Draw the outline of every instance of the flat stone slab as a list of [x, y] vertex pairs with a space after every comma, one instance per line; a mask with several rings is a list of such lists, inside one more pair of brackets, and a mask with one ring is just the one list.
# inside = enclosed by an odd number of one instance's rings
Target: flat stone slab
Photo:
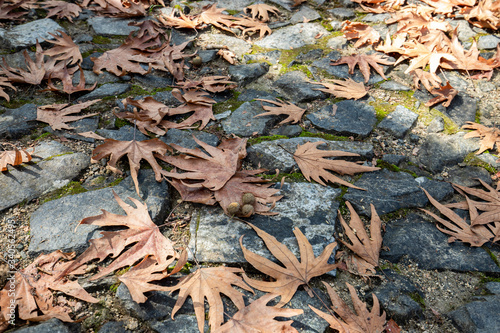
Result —
[[[273, 216], [253, 215], [248, 221], [273, 236], [280, 242], [284, 244], [297, 256], [299, 255], [297, 242], [292, 230], [298, 226], [310, 242], [316, 256], [322, 253], [325, 246], [335, 240], [334, 236], [338, 204], [334, 199], [340, 194], [341, 190], [316, 184], [304, 183], [285, 183], [279, 193], [285, 197], [277, 202], [275, 207], [272, 211], [280, 214]], [[247, 249], [271, 260], [276, 260], [270, 253], [255, 232], [248, 225], [236, 220], [232, 220], [224, 214], [220, 207], [210, 207], [206, 206], [193, 213], [190, 225], [191, 237], [189, 247], [199, 262], [222, 263], [246, 263], [238, 239], [243, 235], [243, 244]], [[331, 263], [334, 259], [334, 255], [332, 254]]]
[[76, 100], [78, 102], [83, 102], [88, 101], [93, 99], [97, 99], [106, 97], [115, 96], [122, 94], [128, 91], [131, 87], [131, 83], [108, 83], [103, 85], [89, 93], [81, 97]]
[[354, 135], [364, 137], [371, 133], [376, 123], [376, 113], [374, 107], [358, 101], [349, 100], [345, 100], [332, 105], [328, 105], [305, 116], [316, 127], [326, 132], [350, 136]]
[[[256, 134], [261, 135], [267, 134], [271, 127], [279, 121], [278, 117], [272, 116], [263, 116], [255, 118], [257, 115], [265, 112], [260, 101], [255, 101], [251, 102], [245, 102], [237, 109], [231, 113], [231, 115], [222, 121], [222, 126], [225, 132], [229, 134], [230, 133], [240, 136], [249, 137]], [[266, 103], [270, 105], [272, 104]]]
[[286, 27], [276, 30], [270, 35], [254, 43], [261, 48], [280, 49], [284, 49], [286, 50], [298, 48], [308, 45], [312, 45], [317, 43], [317, 39], [314, 37], [320, 34], [326, 35], [328, 32], [324, 27], [317, 23], [302, 23]]
[[56, 30], [60, 30], [66, 33], [67, 31], [55, 21], [49, 18], [45, 18], [19, 25], [14, 26], [12, 29], [2, 31], [5, 33], [0, 33], [0, 44], [9, 48], [17, 48], [15, 49], [25, 48], [36, 44], [37, 39], [39, 43], [44, 42], [44, 39], [51, 40], [55, 39], [48, 33], [57, 34]]
[[315, 137], [298, 137], [296, 138], [275, 140], [262, 142], [251, 146], [247, 148], [247, 159], [256, 167], [260, 163], [261, 167], [270, 170], [278, 169], [284, 173], [290, 173], [294, 170], [298, 171], [299, 168], [292, 155], [286, 151], [294, 152], [298, 145], [302, 145], [308, 142], [314, 142], [323, 141], [326, 145], [319, 145], [317, 149], [334, 150], [339, 150], [359, 154], [362, 159], [369, 159], [373, 158], [373, 146], [369, 143], [353, 141], [336, 141], [326, 140]]
[[398, 138], [404, 137], [407, 133], [414, 125], [418, 118], [418, 114], [411, 111], [404, 106], [398, 105], [394, 111], [387, 116], [379, 123], [378, 128], [379, 128], [393, 135]]
[[305, 74], [301, 72], [297, 71], [293, 71], [285, 74], [278, 78], [273, 84], [273, 88], [277, 89], [281, 94], [293, 102], [296, 103], [306, 102], [321, 99], [326, 99], [327, 95], [319, 90], [320, 86], [309, 82], [309, 80]]
[[112, 189], [128, 204], [133, 206], [132, 202], [126, 198], [131, 197], [139, 200], [147, 205], [152, 220], [160, 223], [165, 216], [169, 204], [168, 199], [168, 184], [164, 181], [160, 183], [155, 181], [153, 170], [140, 170], [138, 180], [143, 199], [138, 198], [131, 176], [127, 178], [115, 186], [68, 196], [47, 202], [38, 208], [32, 215], [30, 221], [31, 239], [28, 251], [28, 255], [36, 255], [40, 253], [48, 253], [59, 249], [65, 252], [73, 252], [82, 253], [89, 245], [88, 241], [92, 238], [99, 237], [98, 226], [86, 225], [77, 225], [84, 218], [102, 214], [101, 208], [112, 213], [126, 215], [113, 197]]
[[264, 62], [260, 63], [245, 64], [243, 65], [230, 66], [228, 70], [230, 76], [232, 80], [238, 83], [238, 86], [244, 86], [254, 81], [269, 71], [269, 64]]
[[482, 296], [474, 297], [472, 302], [470, 302], [447, 314], [446, 316], [450, 318], [452, 322], [461, 332], [482, 333], [497, 332], [500, 325], [500, 317], [498, 314], [498, 310], [500, 307], [500, 295], [497, 294], [493, 296]]
[[37, 106], [34, 104], [26, 104], [16, 109], [7, 109], [4, 113], [0, 115], [0, 137], [13, 139], [17, 139], [25, 135], [30, 134], [33, 129], [36, 128], [39, 123], [36, 119], [37, 117]]
[[141, 133], [138, 129], [134, 129], [134, 127], [129, 125], [125, 125], [117, 130], [101, 129], [96, 130], [96, 133], [106, 138], [117, 140], [125, 141], [129, 141], [133, 140], [142, 141], [150, 138]]
[[219, 145], [219, 140], [216, 135], [205, 132], [199, 131], [185, 130], [173, 129], [169, 129], [166, 134], [159, 139], [168, 144], [176, 144], [182, 147], [192, 149], [197, 148], [201, 148], [195, 141], [193, 138], [194, 137], [210, 145], [215, 146]]
[[29, 201], [53, 190], [63, 187], [80, 174], [80, 172], [88, 166], [90, 162], [90, 158], [86, 154], [74, 152], [60, 143], [53, 141], [49, 142], [44, 142], [35, 147], [35, 155], [41, 156], [41, 158], [33, 158], [31, 162], [14, 167], [9, 166], [9, 171], [0, 173], [0, 211], [17, 204], [25, 200]]
[[14, 332], [21, 333], [69, 333], [71, 332], [70, 328], [65, 325], [62, 321], [56, 318], [52, 318], [48, 320], [33, 326], [23, 327]]
[[113, 35], [128, 36], [132, 32], [139, 30], [139, 27], [135, 26], [129, 26], [128, 24], [131, 22], [137, 22], [134, 20], [129, 20], [116, 18], [96, 16], [88, 19], [87, 22], [94, 30], [97, 35], [101, 35], [108, 36]]
[[429, 193], [433, 197], [438, 201], [453, 193], [453, 189], [449, 183], [434, 181], [423, 177], [415, 179], [410, 174], [403, 172], [393, 172], [386, 169], [377, 171], [364, 173], [359, 180], [353, 184], [366, 190], [365, 191], [349, 188], [346, 194], [343, 198], [351, 203], [358, 213], [371, 217], [370, 203], [374, 205], [378, 215], [381, 215], [396, 211], [402, 208], [406, 208], [423, 207], [428, 204], [428, 200], [425, 194], [420, 187], [425, 188]]
[[322, 18], [321, 17], [318, 12], [311, 8], [307, 6], [303, 6], [295, 13], [294, 13], [290, 19], [291, 24], [295, 24], [304, 22], [304, 20], [311, 21], [318, 20], [316, 19]]
[[236, 54], [239, 59], [246, 53], [250, 52], [251, 48], [250, 44], [239, 38], [230, 36], [227, 36], [223, 34], [202, 34], [197, 38], [197, 43], [200, 47], [215, 46], [226, 46], [228, 49]]
[[400, 262], [405, 257], [418, 264], [419, 269], [434, 270], [451, 270], [463, 272], [476, 271], [492, 273], [499, 273], [500, 269], [485, 250], [481, 248], [474, 248], [457, 241], [452, 243], [448, 243], [449, 236], [438, 230], [434, 224], [426, 220], [421, 216], [410, 212], [405, 218], [393, 221], [387, 224], [385, 233], [383, 239], [383, 246], [389, 247], [390, 251], [381, 251], [380, 257], [394, 263]]
[[467, 154], [477, 151], [480, 147], [478, 138], [472, 138], [464, 139], [465, 132], [458, 132], [457, 134], [451, 135], [429, 134], [425, 139], [418, 154], [417, 159], [420, 163], [430, 171], [434, 173], [437, 173], [442, 171], [444, 167], [454, 165], [463, 161]]

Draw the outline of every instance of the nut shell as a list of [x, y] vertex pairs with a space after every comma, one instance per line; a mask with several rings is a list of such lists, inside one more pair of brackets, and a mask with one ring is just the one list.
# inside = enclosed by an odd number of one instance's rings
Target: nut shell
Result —
[[252, 205], [254, 204], [256, 200], [254, 194], [252, 193], [244, 193], [242, 197], [242, 201], [243, 205], [250, 204], [248, 205]]
[[237, 202], [233, 202], [229, 204], [226, 209], [229, 215], [234, 215], [238, 213], [240, 209], [240, 204]]
[[198, 67], [202, 65], [202, 60], [200, 56], [195, 56], [191, 61], [192, 65], [196, 67]]
[[254, 208], [253, 206], [249, 204], [245, 204], [241, 209], [241, 213], [243, 217], [247, 217], [252, 215], [253, 213], [254, 215]]

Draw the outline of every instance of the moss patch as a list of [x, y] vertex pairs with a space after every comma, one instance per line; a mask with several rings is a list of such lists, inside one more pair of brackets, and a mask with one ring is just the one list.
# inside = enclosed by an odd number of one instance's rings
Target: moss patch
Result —
[[111, 43], [111, 39], [103, 36], [97, 35], [92, 39], [92, 42], [95, 44], [107, 44]]
[[472, 152], [467, 155], [464, 159], [464, 163], [470, 166], [475, 166], [483, 168], [492, 174], [496, 173], [497, 171], [494, 167], [478, 158], [476, 154]]
[[314, 133], [303, 130], [299, 136], [300, 137], [314, 137], [321, 138], [326, 140], [335, 141], [348, 141], [349, 139], [348, 137], [342, 136], [338, 136], [326, 133]]
[[229, 111], [234, 111], [238, 108], [244, 103], [246, 103], [244, 101], [240, 101], [239, 102], [238, 97], [241, 93], [233, 90], [232, 92], [233, 96], [227, 100], [223, 102], [214, 104], [213, 107], [213, 113], [215, 114], [219, 114], [231, 110]]
[[248, 139], [247, 143], [248, 145], [252, 145], [260, 143], [264, 141], [272, 141], [280, 139], [288, 139], [288, 137], [283, 135], [274, 135], [272, 136], [261, 136], [256, 138], [252, 138]]
[[3, 100], [0, 104], [2, 106], [6, 108], [13, 109], [19, 108], [20, 107], [26, 104], [32, 103], [33, 102], [32, 100], [17, 98], [19, 99], [14, 98], [10, 98], [12, 99], [8, 102], [5, 100]]
[[288, 182], [308, 182], [306, 178], [304, 177], [302, 173], [296, 172], [294, 173], [281, 173], [277, 175], [275, 174], [270, 175], [264, 174], [257, 175], [264, 179], [270, 180], [274, 182], [281, 182], [283, 178], [287, 177], [284, 179]]
[[108, 187], [110, 187], [118, 185], [124, 178], [120, 178], [122, 177], [118, 178], [109, 184]]
[[369, 106], [370, 104], [375, 109], [377, 121], [377, 124], [381, 122], [387, 115], [391, 113], [396, 109], [396, 105], [394, 104], [390, 104], [385, 102], [377, 101], [372, 101], [374, 102], [369, 102]]
[[125, 119], [120, 118], [116, 118], [115, 121], [115, 127], [120, 128], [124, 126], [129, 125], [130, 125], [131, 127], [132, 123]]
[[408, 296], [414, 300], [416, 302], [417, 302], [422, 309], [425, 309], [426, 307], [424, 298], [417, 292], [413, 292], [415, 293], [409, 293]]
[[46, 202], [58, 199], [68, 195], [73, 195], [75, 194], [87, 192], [87, 190], [78, 182], [72, 181], [65, 186], [52, 192], [48, 194], [40, 200], [40, 204], [46, 203]]

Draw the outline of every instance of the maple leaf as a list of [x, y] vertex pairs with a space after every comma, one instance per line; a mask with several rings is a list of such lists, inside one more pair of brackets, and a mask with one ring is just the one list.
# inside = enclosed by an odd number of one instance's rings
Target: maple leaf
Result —
[[[161, 171], [163, 175], [177, 179], [190, 180], [197, 181], [196, 185], [204, 187], [212, 191], [220, 190], [226, 183], [236, 172], [241, 164], [240, 160], [246, 156], [246, 139], [238, 139], [223, 140], [219, 147], [214, 147], [199, 140], [193, 136], [194, 141], [206, 151], [206, 153], [197, 148], [193, 149], [186, 148], [173, 144], [170, 145], [182, 154], [178, 156], [156, 156], [160, 159], [187, 172], [182, 173]], [[230, 148], [225, 148], [229, 141], [234, 142]]]
[[68, 66], [83, 61], [80, 51], [78, 47], [68, 35], [60, 30], [56, 30], [61, 36], [56, 35], [49, 32], [50, 35], [56, 39], [54, 40], [46, 40], [46, 41], [55, 45], [56, 46], [42, 52], [46, 55], [52, 57], [57, 61], [62, 60], [70, 60], [67, 64]]
[[181, 82], [177, 82], [177, 86], [184, 90], [188, 90], [192, 88], [199, 89], [203, 89], [209, 92], [215, 93], [224, 91], [229, 89], [233, 89], [237, 87], [236, 82], [230, 80], [230, 76], [206, 76], [208, 77], [203, 77], [199, 80], [194, 81], [190, 80]]
[[230, 50], [220, 49], [216, 54], [222, 57], [231, 64], [235, 64], [236, 60], [236, 54]]
[[[191, 17], [184, 15], [183, 11], [177, 10], [173, 10], [170, 15], [161, 14], [158, 18], [161, 23], [167, 26], [173, 27], [178, 29], [187, 28], [191, 29], [195, 29], [199, 28], [200, 23], [197, 17]], [[180, 17], [176, 17], [177, 14]]]
[[[444, 219], [429, 211], [421, 208], [421, 210], [432, 217], [445, 227], [436, 226], [440, 231], [451, 236], [448, 240], [449, 243], [458, 240], [465, 243], [468, 243], [472, 246], [479, 247], [486, 243], [496, 236], [495, 234], [489, 230], [485, 225], [480, 225], [473, 227], [451, 209], [441, 204], [436, 200], [424, 189], [422, 189], [428, 198], [431, 204], [438, 209], [440, 213], [447, 217], [450, 221]], [[470, 215], [472, 221], [477, 215], [477, 211], [469, 200], [466, 195], [466, 201], [469, 208]]]
[[128, 73], [135, 73], [143, 75], [150, 72], [150, 68], [147, 70], [140, 65], [140, 62], [145, 62], [146, 58], [140, 51], [136, 49], [140, 40], [136, 38], [132, 40], [126, 41], [121, 45], [118, 48], [107, 51], [97, 58], [90, 57], [94, 64], [93, 69], [94, 73], [101, 74], [103, 69], [117, 76], [122, 76]]
[[49, 124], [53, 130], [60, 130], [65, 129], [69, 130], [74, 129], [65, 123], [71, 122], [96, 115], [99, 113], [94, 113], [85, 115], [75, 116], [70, 116], [68, 115], [78, 113], [82, 110], [102, 100], [99, 99], [95, 99], [97, 100], [93, 100], [68, 106], [70, 104], [55, 104], [42, 106], [37, 108], [37, 120], [44, 122]]
[[97, 259], [101, 262], [110, 255], [116, 259], [109, 265], [99, 271], [96, 275], [92, 276], [90, 280], [95, 280], [101, 278], [114, 271], [124, 267], [132, 265], [139, 260], [147, 256], [153, 257], [162, 270], [172, 263], [177, 257], [177, 253], [174, 251], [172, 242], [162, 234], [159, 228], [151, 219], [146, 205], [133, 198], [127, 198], [136, 206], [135, 208], [125, 203], [113, 190], [113, 194], [116, 201], [125, 212], [126, 216], [115, 214], [102, 210], [102, 214], [95, 216], [85, 218], [80, 221], [79, 225], [83, 224], [99, 226], [123, 226], [128, 228], [116, 231], [100, 231], [102, 237], [89, 240], [90, 246], [60, 274], [57, 279], [71, 272], [79, 266], [92, 260]]
[[[14, 300], [18, 310], [19, 318], [24, 320], [37, 321], [43, 321], [52, 318], [57, 318], [63, 321], [69, 322], [73, 322], [68, 313], [73, 311], [68, 306], [54, 305], [55, 301], [52, 291], [58, 291], [93, 304], [99, 302], [84, 290], [76, 281], [65, 279], [56, 279], [57, 275], [73, 263], [73, 261], [66, 261], [73, 259], [75, 255], [74, 253], [64, 253], [58, 250], [51, 253], [38, 256], [30, 265], [23, 269], [16, 272], [14, 276], [14, 280], [15, 288], [11, 283], [7, 283], [4, 288], [0, 292], [0, 315], [7, 319], [10, 311], [11, 289], [15, 289], [15, 295]], [[74, 271], [74, 274], [83, 274], [85, 270]]]
[[453, 99], [458, 93], [458, 91], [452, 87], [448, 81], [447, 80], [447, 84], [444, 86], [439, 87], [441, 88], [430, 90], [431, 94], [435, 95], [439, 95], [429, 100], [426, 104], [425, 102], [425, 106], [429, 107], [438, 103], [443, 102], [442, 104], [444, 107], [448, 107]]
[[[73, 86], [73, 79], [66, 66], [62, 69], [62, 73], [63, 77], [61, 79], [63, 86], [62, 92], [66, 93], [70, 95], [76, 92], [86, 91], [90, 91], [94, 90], [97, 85], [97, 82], [93, 83], [95, 84], [88, 88], [85, 87], [86, 83], [85, 76], [83, 71], [80, 65], [78, 66], [80, 73], [80, 78], [79, 83], [75, 86]], [[51, 77], [49, 77], [47, 83], [47, 88], [41, 91], [54, 91], [61, 92], [61, 90], [54, 85], [52, 81]]]
[[496, 143], [497, 147], [497, 150], [500, 150], [500, 129], [493, 127], [489, 127], [473, 122], [467, 121], [465, 125], [463, 125], [461, 129], [474, 130], [464, 135], [464, 138], [469, 138], [480, 137], [480, 149], [474, 154], [480, 154], [489, 149], [493, 150]]
[[11, 88], [12, 89], [16, 91], [18, 90], [10, 83], [8, 78], [2, 77], [0, 75], [0, 97], [1, 97], [5, 98], [9, 103], [10, 99], [9, 95], [5, 92], [3, 87], [2, 86]]
[[401, 53], [403, 44], [406, 40], [407, 36], [407, 33], [401, 33], [395, 34], [392, 39], [391, 36], [388, 31], [385, 40], [383, 44], [379, 44], [374, 47], [375, 50], [383, 52], [387, 54], [390, 53]]
[[360, 165], [360, 164], [343, 160], [334, 160], [326, 159], [326, 157], [359, 156], [359, 154], [341, 151], [330, 151], [320, 150], [315, 147], [321, 144], [326, 144], [322, 141], [316, 142], [307, 142], [302, 145], [298, 145], [296, 150], [293, 156], [305, 178], [310, 181], [311, 178], [322, 185], [326, 186], [325, 181], [341, 184], [350, 187], [362, 190], [364, 190], [338, 177], [327, 171], [330, 170], [342, 174], [354, 175], [356, 173], [379, 170], [381, 168]]
[[434, 73], [427, 72], [422, 70], [423, 69], [416, 69], [414, 70], [409, 73], [413, 75], [413, 80], [415, 88], [416, 89], [420, 89], [420, 88], [419, 82], [423, 82], [422, 83], [426, 89], [430, 92], [434, 89], [442, 87], [441, 86], [441, 79]]
[[225, 8], [217, 8], [217, 3], [203, 7], [203, 12], [198, 15], [197, 18], [201, 24], [212, 25], [228, 32], [232, 32], [230, 28], [233, 26], [233, 21], [235, 18], [234, 16], [222, 14]]
[[339, 239], [344, 245], [354, 252], [354, 255], [350, 255], [346, 261], [347, 266], [350, 272], [356, 274], [363, 276], [369, 276], [375, 274], [375, 269], [378, 265], [379, 254], [382, 244], [381, 225], [381, 221], [373, 205], [370, 203], [371, 211], [370, 235], [366, 232], [364, 224], [350, 203], [346, 200], [346, 204], [350, 212], [351, 219], [349, 226], [345, 221], [339, 211], [339, 219], [343, 228], [344, 232], [352, 244]]
[[7, 165], [17, 166], [27, 162], [31, 161], [32, 157], [30, 153], [23, 149], [19, 150], [14, 147], [14, 150], [9, 150], [0, 152], [0, 172], [8, 171]]
[[146, 16], [147, 12], [146, 11], [150, 4], [146, 1], [140, 0], [139, 1], [133, 0], [129, 1], [113, 0], [100, 0], [94, 2], [101, 7], [95, 8], [89, 8], [99, 12], [100, 15], [105, 16], [109, 16], [125, 18], [142, 16]]
[[296, 329], [291, 326], [294, 321], [277, 321], [273, 319], [276, 317], [290, 317], [303, 314], [303, 309], [286, 309], [273, 306], [267, 306], [267, 303], [278, 296], [273, 294], [266, 294], [253, 302], [249, 305], [241, 309], [226, 323], [217, 329], [214, 333], [231, 333], [264, 332], [276, 332], [299, 333]]
[[406, 69], [405, 74], [409, 73], [415, 69], [420, 68], [425, 68], [428, 64], [430, 73], [435, 73], [437, 69], [440, 65], [441, 59], [446, 59], [453, 62], [456, 58], [451, 54], [443, 52], [438, 52], [434, 49], [430, 49], [426, 46], [416, 41], [412, 40], [413, 41], [404, 43], [405, 48], [404, 55], [410, 57], [416, 57], [411, 60], [408, 68]]
[[500, 17], [498, 17], [498, 9], [494, 11], [493, 0], [479, 0], [477, 6], [472, 7], [468, 7], [462, 8], [460, 13], [463, 14], [465, 19], [474, 25], [481, 28], [490, 28], [496, 31], [500, 25]]
[[271, 35], [272, 31], [268, 26], [268, 25], [258, 20], [252, 19], [245, 17], [234, 17], [233, 26], [242, 30], [242, 37], [244, 37], [246, 33], [252, 33], [259, 32], [259, 38], [263, 38], [266, 34]]
[[40, 45], [37, 40], [36, 47], [36, 52], [35, 54], [36, 58], [35, 62], [30, 58], [26, 49], [23, 53], [26, 63], [27, 67], [27, 71], [20, 69], [11, 68], [7, 64], [4, 57], [3, 59], [3, 65], [0, 65], [0, 74], [4, 74], [11, 82], [32, 84], [33, 85], [37, 85], [41, 83], [44, 78], [46, 72], [44, 64], [43, 56], [43, 51]]
[[358, 48], [366, 44], [373, 44], [377, 43], [380, 39], [380, 34], [374, 29], [370, 26], [366, 24], [358, 22], [351, 22], [347, 20], [344, 22], [345, 26], [341, 30], [344, 34], [347, 39], [350, 40], [354, 39], [358, 39], [354, 45], [355, 48]]
[[294, 124], [300, 121], [303, 115], [306, 110], [298, 107], [291, 102], [283, 101], [283, 102], [264, 99], [255, 99], [264, 102], [265, 102], [277, 105], [277, 107], [269, 106], [261, 104], [263, 109], [269, 112], [258, 114], [256, 117], [274, 115], [287, 115], [287, 118], [281, 121], [278, 125], [281, 125], [288, 122], [292, 122]]
[[43, 8], [48, 10], [47, 18], [55, 16], [59, 19], [66, 18], [71, 22], [73, 17], [78, 17], [82, 9], [81, 7], [76, 4], [64, 1], [49, 0], [43, 3]]
[[165, 32], [158, 22], [150, 19], [151, 20], [147, 20], [140, 22], [135, 22], [133, 21], [128, 24], [130, 26], [134, 26], [139, 27], [139, 30], [134, 33], [137, 38], [141, 38], [145, 36], [150, 36], [148, 37], [153, 38], [161, 34], [161, 35], [165, 35]]
[[333, 305], [331, 309], [340, 317], [340, 319], [317, 309], [310, 305], [309, 306], [317, 315], [324, 319], [329, 323], [331, 328], [338, 330], [339, 332], [360, 333], [381, 333], [385, 330], [386, 314], [384, 310], [380, 316], [380, 305], [378, 299], [375, 294], [372, 293], [373, 301], [372, 311], [368, 311], [366, 304], [359, 299], [353, 286], [348, 283], [346, 283], [349, 290], [355, 313], [350, 308], [339, 296], [331, 286], [324, 282], [323, 283], [327, 290]]
[[394, 62], [387, 59], [387, 56], [378, 54], [367, 55], [365, 54], [353, 54], [355, 55], [341, 57], [338, 61], [330, 63], [330, 65], [335, 65], [347, 64], [349, 69], [349, 74], [354, 74], [354, 69], [357, 64], [360, 70], [363, 75], [365, 84], [369, 81], [370, 74], [370, 65], [382, 78], [386, 79], [384, 74], [383, 69], [379, 64], [390, 65], [394, 63]]
[[154, 171], [156, 180], [161, 182], [162, 178], [161, 173], [163, 172], [161, 167], [157, 162], [153, 153], [155, 152], [162, 155], [170, 148], [165, 143], [155, 137], [154, 139], [139, 141], [134, 140], [130, 141], [119, 141], [112, 139], [108, 139], [104, 140], [104, 143], [95, 148], [92, 153], [91, 163], [95, 163], [104, 157], [111, 156], [106, 166], [116, 173], [123, 174], [120, 170], [116, 168], [116, 164], [122, 156], [127, 155], [129, 162], [131, 175], [134, 182], [137, 194], [140, 196], [137, 176], [140, 165], [140, 161], [143, 159], [149, 163]]
[[174, 178], [171, 180], [167, 180], [179, 193], [183, 201], [198, 203], [209, 205], [213, 205], [218, 202], [215, 200], [213, 192], [204, 187], [200, 185], [195, 186], [191, 184], [187, 185], [179, 180]]
[[242, 279], [237, 273], [245, 273], [242, 269], [238, 268], [224, 267], [213, 267], [209, 268], [199, 268], [194, 272], [180, 279], [179, 283], [176, 286], [165, 288], [172, 292], [179, 290], [178, 298], [172, 310], [172, 320], [189, 295], [192, 299], [198, 326], [200, 332], [204, 332], [205, 309], [204, 304], [206, 299], [209, 305], [209, 325], [212, 331], [219, 327], [223, 323], [224, 309], [221, 294], [227, 295], [239, 310], [245, 307], [242, 293], [231, 286], [233, 285], [253, 293], [253, 291]]
[[278, 8], [262, 3], [257, 3], [259, 4], [255, 4], [245, 7], [244, 9], [244, 13], [251, 12], [252, 18], [255, 19], [255, 18], [259, 19], [264, 22], [270, 21], [269, 20], [269, 14], [274, 14], [278, 16], [279, 12]]
[[465, 51], [462, 45], [458, 39], [457, 29], [455, 29], [452, 39], [451, 46], [451, 51], [455, 58], [454, 60], [450, 61], [446, 61], [446, 60], [441, 63], [441, 67], [447, 69], [457, 69], [469, 71], [470, 70], [481, 70], [488, 71], [492, 69], [490, 65], [486, 63], [485, 59], [479, 56], [479, 52], [477, 48], [477, 44], [475, 40], [473, 42], [471, 46], [468, 51]]
[[23, 3], [27, 2], [27, 0], [22, 1], [8, 1], [6, 4], [5, 0], [0, 0], [0, 20], [19, 20], [21, 16], [25, 15], [27, 13], [22, 11], [14, 12], [14, 11], [22, 7]]
[[340, 98], [352, 99], [356, 100], [365, 96], [368, 92], [362, 82], [356, 82], [349, 78], [344, 81], [332, 79], [333, 80], [326, 80], [334, 83], [322, 82], [309, 82], [311, 83], [323, 86], [327, 88], [323, 88], [313, 89], [328, 93]]
[[253, 225], [248, 223], [263, 241], [269, 250], [285, 267], [279, 265], [269, 260], [246, 249], [242, 243], [243, 236], [240, 237], [240, 244], [245, 258], [250, 264], [263, 273], [272, 277], [275, 281], [271, 282], [258, 280], [254, 280], [244, 275], [244, 280], [252, 287], [262, 291], [280, 295], [281, 297], [280, 301], [275, 307], [281, 307], [290, 301], [299, 286], [305, 284], [307, 285], [311, 278], [322, 275], [338, 267], [332, 264], [328, 264], [328, 260], [337, 244], [336, 242], [331, 243], [326, 246], [320, 256], [315, 257], [312, 246], [299, 228], [294, 228], [293, 232], [297, 240], [299, 246], [301, 262], [300, 262], [284, 244], [280, 243], [272, 236]]
[[126, 109], [129, 104], [141, 110], [139, 113], [134, 107], [134, 112], [123, 112], [114, 114], [118, 117], [124, 119], [132, 120], [139, 130], [145, 135], [149, 135], [148, 131], [161, 136], [167, 132], [157, 127], [165, 116], [168, 114], [169, 108], [164, 104], [155, 100], [153, 97], [148, 96], [144, 99], [138, 100], [134, 100], [131, 98], [127, 98], [121, 101]]

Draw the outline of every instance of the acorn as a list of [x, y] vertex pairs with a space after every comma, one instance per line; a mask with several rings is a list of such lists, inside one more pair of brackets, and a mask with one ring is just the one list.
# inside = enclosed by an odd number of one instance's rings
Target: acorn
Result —
[[192, 65], [195, 67], [200, 67], [202, 64], [202, 60], [200, 56], [195, 56], [191, 61]]
[[244, 193], [242, 197], [242, 201], [243, 205], [250, 204], [248, 205], [253, 205], [255, 202], [255, 197], [253, 193]]
[[229, 215], [234, 215], [238, 213], [240, 209], [240, 204], [237, 202], [233, 202], [229, 204], [226, 209]]
[[253, 206], [249, 204], [244, 204], [241, 210], [241, 214], [243, 217], [247, 217], [252, 215], [254, 212], [254, 208]]

